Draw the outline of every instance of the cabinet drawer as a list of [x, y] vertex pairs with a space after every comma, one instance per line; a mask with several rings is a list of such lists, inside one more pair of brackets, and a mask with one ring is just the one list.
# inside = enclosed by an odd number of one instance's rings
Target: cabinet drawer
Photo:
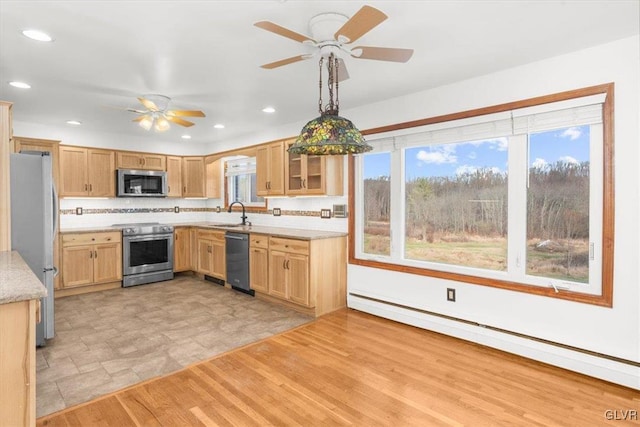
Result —
[[197, 234], [197, 238], [200, 239], [207, 239], [220, 241], [224, 241], [225, 239], [225, 233], [224, 231], [220, 231], [208, 230], [198, 229]]
[[288, 239], [275, 237], [269, 237], [269, 250], [275, 250], [285, 252], [289, 252], [301, 254], [309, 254], [309, 241], [303, 240]]
[[121, 232], [107, 232], [103, 233], [92, 233], [62, 234], [62, 245], [67, 246], [91, 244], [110, 243], [116, 243], [121, 242]]
[[250, 237], [250, 247], [255, 248], [263, 248], [267, 249], [269, 246], [269, 235], [251, 234]]

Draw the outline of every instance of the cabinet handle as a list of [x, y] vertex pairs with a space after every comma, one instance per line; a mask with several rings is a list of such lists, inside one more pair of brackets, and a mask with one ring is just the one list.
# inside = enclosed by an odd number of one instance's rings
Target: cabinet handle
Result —
[[142, 158], [142, 164], [145, 165], [146, 165], [146, 159], [144, 158]]
[[90, 239], [93, 241], [95, 241], [95, 238]]
[[183, 193], [186, 193], [186, 186], [183, 186]]
[[286, 269], [288, 269], [289, 271], [290, 267], [289, 269], [290, 265], [290, 260], [286, 260]]
[[90, 258], [89, 256], [90, 259], [93, 258], [93, 251], [90, 251]]
[[284, 260], [283, 263], [283, 269], [286, 269], [286, 260]]
[[92, 184], [89, 184], [89, 191], [92, 192]]
[[304, 179], [303, 178], [302, 183], [303, 188], [306, 188], [306, 179]]
[[95, 255], [95, 256], [93, 257], [97, 259], [98, 255], [97, 251], [94, 251]]
[[86, 183], [84, 186], [84, 190], [87, 191], [88, 191], [88, 186]]

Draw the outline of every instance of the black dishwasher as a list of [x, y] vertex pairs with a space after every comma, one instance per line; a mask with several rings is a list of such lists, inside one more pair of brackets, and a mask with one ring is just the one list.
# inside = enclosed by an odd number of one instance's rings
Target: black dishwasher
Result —
[[225, 232], [226, 248], [226, 281], [231, 285], [233, 289], [249, 294], [253, 296], [255, 292], [250, 289], [249, 280], [249, 234], [232, 232]]

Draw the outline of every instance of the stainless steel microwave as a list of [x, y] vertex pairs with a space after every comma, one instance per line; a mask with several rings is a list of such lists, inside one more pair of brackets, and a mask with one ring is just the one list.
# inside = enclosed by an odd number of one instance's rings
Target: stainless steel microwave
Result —
[[167, 179], [167, 173], [164, 171], [151, 171], [139, 170], [117, 169], [117, 197], [167, 197], [168, 188]]

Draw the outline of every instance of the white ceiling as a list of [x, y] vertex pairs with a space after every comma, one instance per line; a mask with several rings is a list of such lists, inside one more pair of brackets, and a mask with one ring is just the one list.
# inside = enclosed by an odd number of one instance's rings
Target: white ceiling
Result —
[[[227, 1], [0, 1], [0, 99], [13, 102], [14, 121], [60, 127], [69, 119], [81, 120], [83, 131], [148, 137], [183, 144], [182, 133], [192, 134], [189, 144], [223, 141], [283, 124], [304, 123], [317, 115], [318, 83], [318, 64], [315, 58], [271, 70], [261, 69], [259, 65], [311, 51], [307, 46], [252, 26], [255, 21], [267, 20], [303, 34], [309, 34], [308, 20], [321, 12], [336, 12], [352, 17], [365, 3], [386, 13], [390, 18], [359, 39], [356, 45], [413, 48], [414, 56], [405, 64], [346, 58], [350, 79], [340, 84], [340, 103], [343, 110], [434, 87], [637, 34], [639, 30], [639, 0], [498, 1], [297, 1], [293, 0]], [[171, 109], [202, 109], [208, 117], [192, 119], [197, 124], [187, 130], [175, 124], [166, 134], [147, 132], [131, 121], [136, 116], [125, 108], [140, 108], [135, 97], [157, 93], [172, 97]], [[30, 28], [43, 30], [54, 37], [54, 43], [35, 42], [23, 36], [20, 31]], [[6, 84], [13, 80], [28, 82], [33, 88], [21, 91]], [[260, 110], [269, 104], [278, 110], [269, 116]], [[224, 123], [225, 129], [213, 129], [215, 123]]]

